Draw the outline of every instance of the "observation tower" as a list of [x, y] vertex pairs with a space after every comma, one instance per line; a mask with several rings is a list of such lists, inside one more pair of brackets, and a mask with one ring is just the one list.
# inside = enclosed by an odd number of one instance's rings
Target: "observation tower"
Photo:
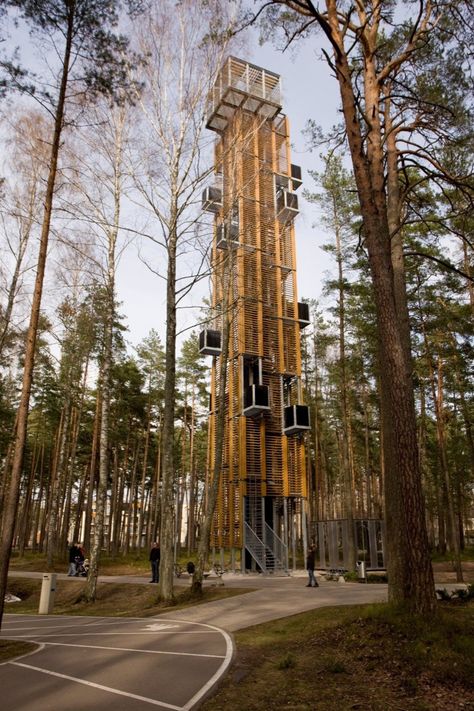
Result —
[[[304, 403], [301, 382], [300, 332], [310, 322], [308, 305], [298, 302], [297, 291], [294, 220], [298, 214], [298, 189], [301, 184], [301, 168], [291, 163], [288, 119], [281, 112], [281, 78], [274, 73], [234, 57], [228, 57], [219, 74], [209, 99], [207, 128], [217, 133], [213, 181], [203, 192], [202, 208], [213, 214], [214, 232], [212, 254], [212, 322], [200, 335], [200, 353], [212, 356], [211, 391], [209, 421], [209, 472], [213, 471], [216, 447], [216, 426], [219, 418], [224, 418], [225, 425], [222, 467], [220, 474], [218, 500], [213, 522], [211, 543], [216, 552], [230, 551], [234, 566], [239, 550], [242, 568], [271, 572], [286, 572], [294, 555], [297, 535], [306, 533], [307, 475], [305, 461], [304, 434], [310, 427], [308, 407]], [[221, 368], [227, 369], [224, 412], [218, 409]], [[229, 340], [226, 348], [222, 339], [224, 319], [228, 319]]]

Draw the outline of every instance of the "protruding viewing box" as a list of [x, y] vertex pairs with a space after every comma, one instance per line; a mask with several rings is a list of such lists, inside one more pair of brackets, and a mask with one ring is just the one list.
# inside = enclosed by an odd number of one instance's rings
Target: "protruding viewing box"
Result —
[[219, 355], [221, 352], [221, 332], [216, 330], [204, 329], [199, 336], [199, 350], [202, 355]]
[[277, 195], [277, 216], [280, 221], [285, 222], [293, 220], [299, 214], [298, 203], [298, 199], [296, 194], [286, 190], [280, 190]]
[[219, 187], [213, 186], [207, 186], [203, 192], [202, 197], [202, 207], [203, 211], [211, 212], [215, 214], [219, 213], [219, 212], [222, 207], [222, 191]]
[[253, 384], [247, 387], [244, 397], [244, 407], [243, 414], [246, 416], [254, 416], [270, 410], [269, 401], [269, 386]]
[[304, 302], [298, 302], [298, 320], [301, 328], [304, 328], [310, 324], [309, 304]]
[[301, 167], [293, 164], [291, 164], [291, 177], [292, 187], [295, 192], [302, 184], [302, 174]]
[[218, 249], [236, 249], [239, 245], [239, 227], [237, 223], [232, 223], [229, 225], [220, 225], [217, 229], [217, 236], [216, 245]]
[[308, 405], [292, 405], [284, 408], [284, 424], [283, 433], [286, 435], [298, 434], [310, 429], [310, 418]]

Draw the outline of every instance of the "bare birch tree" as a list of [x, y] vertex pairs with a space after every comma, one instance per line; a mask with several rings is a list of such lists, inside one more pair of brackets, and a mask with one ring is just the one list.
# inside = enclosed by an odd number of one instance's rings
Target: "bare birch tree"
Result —
[[[15, 306], [23, 288], [25, 279], [31, 267], [27, 255], [30, 238], [35, 231], [40, 217], [40, 207], [43, 197], [43, 185], [45, 169], [47, 162], [47, 145], [45, 141], [46, 123], [42, 115], [36, 111], [19, 116], [11, 130], [12, 134], [9, 144], [8, 180], [6, 179], [0, 204], [0, 218], [5, 254], [2, 265], [4, 284], [1, 288], [4, 296], [0, 312], [0, 362], [12, 328]], [[20, 304], [19, 318], [25, 317], [25, 313]]]
[[204, 3], [184, 0], [178, 4], [165, 0], [153, 7], [145, 20], [141, 20], [136, 42], [140, 52], [149, 58], [144, 75], [145, 88], [139, 100], [142, 116], [140, 130], [142, 139], [137, 146], [139, 153], [134, 168], [135, 183], [149, 217], [147, 231], [161, 256], [148, 261], [151, 269], [166, 281], [166, 352], [162, 459], [160, 596], [169, 601], [173, 596], [173, 563], [175, 528], [175, 494], [176, 478], [174, 454], [176, 367], [177, 308], [199, 277], [204, 259], [195, 263], [190, 276], [188, 267], [178, 267], [193, 246], [198, 216], [199, 193], [210, 171], [203, 166], [204, 135], [206, 100], [227, 45], [227, 32], [230, 28], [232, 3], [226, 6], [216, 0]]
[[[63, 202], [62, 207], [75, 216], [85, 231], [90, 233], [96, 244], [95, 249], [98, 258], [91, 266], [96, 272], [96, 278], [103, 290], [103, 311], [100, 332], [99, 357], [98, 394], [100, 400], [99, 455], [99, 478], [89, 558], [90, 564], [86, 593], [86, 597], [90, 602], [95, 601], [101, 549], [107, 512], [107, 494], [110, 471], [110, 434], [111, 372], [114, 360], [114, 329], [116, 318], [116, 270], [123, 246], [119, 244], [122, 204], [125, 192], [126, 175], [124, 154], [127, 149], [130, 130], [130, 108], [124, 100], [112, 107], [105, 101], [87, 113], [89, 128], [78, 132], [77, 139], [71, 147], [74, 168], [69, 177], [73, 192], [71, 204]], [[92, 496], [94, 487], [90, 487], [88, 497]]]

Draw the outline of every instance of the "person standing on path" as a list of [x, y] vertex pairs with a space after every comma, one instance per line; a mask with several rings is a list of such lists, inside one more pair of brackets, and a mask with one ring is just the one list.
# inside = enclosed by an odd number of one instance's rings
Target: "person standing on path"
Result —
[[152, 578], [151, 583], [159, 583], [159, 569], [161, 553], [159, 544], [158, 542], [154, 542], [150, 551], [149, 559], [151, 564]]
[[306, 587], [319, 587], [314, 574], [315, 564], [315, 547], [313, 543], [309, 548], [306, 560], [306, 567], [308, 574], [309, 579]]

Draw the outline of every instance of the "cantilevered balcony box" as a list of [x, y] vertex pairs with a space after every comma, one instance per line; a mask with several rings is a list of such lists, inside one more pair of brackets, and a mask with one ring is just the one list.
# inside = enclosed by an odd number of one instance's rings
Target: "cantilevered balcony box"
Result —
[[300, 327], [304, 328], [310, 324], [309, 309], [309, 304], [302, 302], [298, 302], [298, 319]]
[[220, 225], [217, 230], [217, 239], [216, 244], [217, 248], [225, 250], [230, 249], [236, 249], [239, 245], [239, 227], [237, 223], [232, 223], [229, 225]]
[[209, 186], [205, 188], [202, 194], [202, 210], [216, 214], [218, 213], [222, 207], [222, 190], [215, 186]]
[[268, 386], [253, 384], [247, 387], [244, 397], [244, 406], [243, 415], [251, 417], [263, 413], [270, 410], [269, 401], [269, 390]]
[[211, 355], [213, 356], [221, 354], [221, 331], [206, 329], [199, 334], [199, 350], [202, 355]]
[[298, 434], [310, 429], [310, 419], [308, 406], [304, 405], [292, 405], [284, 408], [284, 424], [283, 433], [286, 435], [291, 435]]
[[277, 195], [277, 216], [280, 221], [285, 222], [293, 220], [297, 215], [299, 211], [298, 206], [298, 199], [296, 194], [286, 190], [280, 190]]
[[291, 175], [292, 187], [295, 192], [302, 184], [302, 174], [301, 167], [293, 164], [291, 164]]

